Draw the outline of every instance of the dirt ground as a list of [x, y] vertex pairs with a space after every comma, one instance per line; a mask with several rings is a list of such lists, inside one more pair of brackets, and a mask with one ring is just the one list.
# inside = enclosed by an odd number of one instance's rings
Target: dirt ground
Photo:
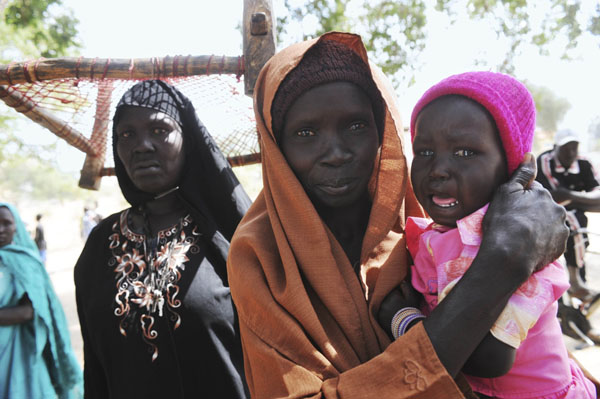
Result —
[[[56, 291], [60, 298], [67, 316], [73, 345], [82, 365], [83, 361], [82, 342], [78, 321], [74, 296], [73, 268], [83, 247], [83, 242], [79, 235], [80, 222], [84, 204], [70, 204], [54, 205], [43, 220], [45, 226], [48, 243], [48, 256], [47, 267]], [[581, 342], [565, 337], [566, 344], [576, 357], [596, 378], [600, 378], [600, 346], [584, 347]], [[590, 238], [591, 243], [586, 260], [588, 266], [589, 284], [594, 288], [600, 290], [600, 235], [592, 234]], [[123, 203], [118, 200], [108, 203], [99, 203], [99, 210], [107, 215], [121, 208]], [[590, 214], [590, 231], [600, 233], [600, 214]], [[598, 311], [591, 317], [594, 327], [600, 330], [600, 311]], [[32, 221], [34, 215], [29, 215]]]

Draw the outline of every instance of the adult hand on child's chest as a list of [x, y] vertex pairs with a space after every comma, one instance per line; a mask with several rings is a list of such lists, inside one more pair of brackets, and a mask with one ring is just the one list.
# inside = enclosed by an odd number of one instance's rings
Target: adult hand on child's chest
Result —
[[523, 281], [530, 275], [559, 257], [564, 251], [568, 234], [568, 230], [564, 222], [566, 216], [564, 208], [555, 203], [548, 192], [537, 182], [532, 182], [536, 174], [536, 165], [532, 154], [526, 154], [524, 161], [507, 183], [499, 187], [494, 196], [483, 222], [483, 238], [480, 252], [486, 253], [491, 256], [499, 256], [505, 258], [507, 267], [520, 267], [524, 269], [514, 271], [523, 274]]

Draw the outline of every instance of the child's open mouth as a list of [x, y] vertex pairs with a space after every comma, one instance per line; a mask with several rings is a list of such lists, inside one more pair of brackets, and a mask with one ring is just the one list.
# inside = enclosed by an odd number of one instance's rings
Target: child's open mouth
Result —
[[458, 205], [458, 200], [455, 200], [457, 199], [451, 197], [445, 198], [435, 195], [434, 195], [430, 198], [432, 198], [432, 202], [436, 205], [442, 208], [450, 208], [455, 206]]

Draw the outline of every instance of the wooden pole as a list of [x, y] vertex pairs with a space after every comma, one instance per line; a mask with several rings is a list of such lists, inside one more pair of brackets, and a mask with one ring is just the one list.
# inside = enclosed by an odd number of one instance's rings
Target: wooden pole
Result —
[[8, 106], [49, 130], [53, 133], [67, 142], [74, 147], [90, 155], [96, 155], [96, 151], [92, 146], [89, 140], [82, 134], [65, 122], [41, 108], [17, 90], [1, 85], [0, 86], [0, 99], [4, 101]]
[[80, 175], [79, 186], [86, 189], [99, 190], [102, 176], [101, 173], [105, 162], [105, 158], [108, 129], [110, 117], [110, 103], [113, 87], [112, 80], [104, 80], [99, 83], [96, 104], [96, 110], [95, 119], [90, 141], [95, 144], [95, 155], [87, 155]]
[[242, 75], [244, 68], [242, 58], [237, 56], [226, 56], [203, 55], [199, 56], [183, 56], [129, 59], [89, 58], [61, 58], [32, 60], [23, 62], [0, 65], [0, 85], [9, 86], [37, 81], [72, 78], [79, 79], [124, 79], [131, 80], [142, 79], [179, 77], [218, 74], [229, 74]]
[[272, 4], [272, 0], [244, 0], [243, 23], [244, 73], [245, 91], [246, 95], [252, 96], [254, 90], [254, 86], [260, 71], [264, 65], [275, 53], [275, 24]]
[[[228, 157], [226, 158], [232, 167], [236, 167], [243, 166], [260, 163], [261, 161], [261, 153], [252, 153], [254, 154], [240, 155]], [[114, 167], [102, 167], [99, 173], [99, 177], [111, 176], [115, 176], [115, 171]]]

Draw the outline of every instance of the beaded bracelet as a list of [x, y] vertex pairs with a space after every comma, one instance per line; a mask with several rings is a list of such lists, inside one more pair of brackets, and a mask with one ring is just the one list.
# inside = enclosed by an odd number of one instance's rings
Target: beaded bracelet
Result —
[[395, 338], [397, 338], [396, 334], [397, 334], [399, 324], [403, 321], [405, 317], [413, 313], [415, 308], [409, 307], [408, 308], [404, 308], [398, 311], [394, 316], [391, 323], [391, 331]]
[[424, 319], [425, 317], [422, 312], [418, 309], [413, 307], [407, 307], [400, 310], [396, 313], [392, 319], [391, 327], [392, 334], [395, 340], [400, 336], [405, 334], [410, 323], [418, 319]]

